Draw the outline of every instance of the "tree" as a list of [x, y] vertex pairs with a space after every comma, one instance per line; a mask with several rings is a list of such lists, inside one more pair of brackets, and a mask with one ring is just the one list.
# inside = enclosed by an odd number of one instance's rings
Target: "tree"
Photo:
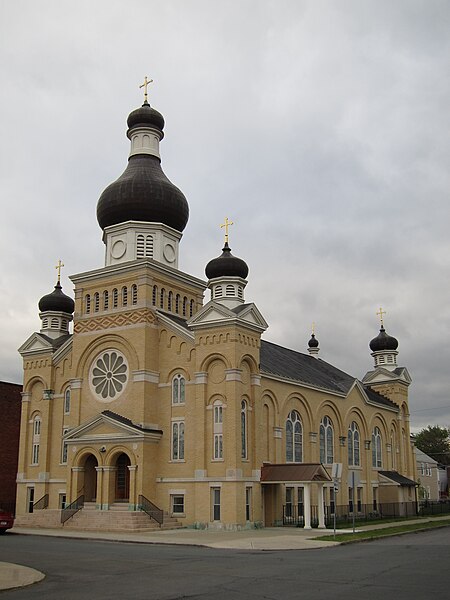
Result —
[[437, 426], [428, 426], [427, 428], [423, 429], [416, 435], [414, 440], [415, 446], [435, 460], [445, 465], [450, 464], [450, 429]]

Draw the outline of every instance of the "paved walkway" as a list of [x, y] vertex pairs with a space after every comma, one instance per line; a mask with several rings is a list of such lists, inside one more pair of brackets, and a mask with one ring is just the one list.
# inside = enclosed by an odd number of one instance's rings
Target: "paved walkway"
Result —
[[[189, 529], [168, 530], [139, 533], [97, 531], [82, 531], [58, 529], [49, 529], [14, 527], [8, 535], [20, 534], [25, 535], [39, 535], [53, 537], [67, 537], [75, 539], [94, 539], [108, 541], [159, 544], [194, 545], [212, 548], [258, 550], [293, 550], [321, 548], [338, 544], [338, 542], [319, 540], [315, 538], [328, 534], [332, 535], [333, 529], [321, 530], [317, 529], [305, 530], [301, 528], [268, 528], [256, 530], [228, 531], [197, 530]], [[0, 562], [0, 590], [24, 586], [42, 580], [45, 575], [28, 567]], [[379, 529], [403, 523], [383, 523], [361, 526], [355, 531], [361, 531], [369, 529]], [[409, 521], [415, 523], [424, 523], [430, 519], [426, 518]], [[353, 529], [339, 529], [337, 533], [351, 532]], [[441, 517], [435, 517], [433, 520], [448, 519], [448, 514]]]

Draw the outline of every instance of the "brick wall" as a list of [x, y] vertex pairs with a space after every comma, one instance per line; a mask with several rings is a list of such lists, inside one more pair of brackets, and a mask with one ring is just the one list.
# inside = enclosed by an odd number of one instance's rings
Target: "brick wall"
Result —
[[13, 511], [15, 506], [17, 467], [18, 461], [19, 437], [21, 410], [21, 397], [22, 385], [4, 382], [0, 382], [0, 409], [1, 413], [0, 426], [0, 505]]

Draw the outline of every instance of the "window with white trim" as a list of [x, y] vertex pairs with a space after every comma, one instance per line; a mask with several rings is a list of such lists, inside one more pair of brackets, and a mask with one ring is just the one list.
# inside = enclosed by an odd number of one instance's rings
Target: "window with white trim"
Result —
[[184, 495], [179, 494], [173, 495], [171, 495], [171, 509], [173, 514], [177, 515], [184, 514], [185, 510], [185, 502]]
[[286, 421], [286, 462], [302, 462], [302, 425], [299, 413], [294, 410], [290, 412]]
[[67, 388], [64, 394], [64, 414], [69, 414], [70, 412], [71, 396], [71, 392], [70, 388]]
[[214, 422], [213, 445], [213, 456], [214, 460], [223, 460], [223, 407], [220, 401], [216, 401], [213, 407]]
[[244, 399], [241, 402], [241, 459], [248, 459], [247, 448], [248, 442], [247, 437], [247, 433], [248, 425], [247, 421], [248, 417], [247, 408], [247, 403]]
[[185, 401], [185, 379], [182, 375], [178, 374], [173, 377], [172, 383], [172, 404], [183, 404]]
[[348, 432], [348, 466], [360, 466], [360, 436], [358, 426], [354, 420], [349, 427]]
[[184, 438], [185, 426], [184, 421], [173, 421], [172, 424], [172, 460], [177, 461], [184, 460]]
[[379, 428], [375, 427], [372, 434], [372, 466], [375, 468], [382, 468], [382, 443], [381, 432]]
[[334, 457], [334, 434], [332, 422], [328, 416], [324, 416], [321, 421], [320, 426], [319, 434], [320, 442], [320, 462], [324, 464], [332, 464]]
[[33, 421], [32, 438], [32, 450], [31, 465], [38, 465], [39, 463], [40, 440], [41, 426], [41, 417], [36, 415]]
[[221, 488], [211, 488], [211, 497], [212, 521], [220, 521], [221, 515]]

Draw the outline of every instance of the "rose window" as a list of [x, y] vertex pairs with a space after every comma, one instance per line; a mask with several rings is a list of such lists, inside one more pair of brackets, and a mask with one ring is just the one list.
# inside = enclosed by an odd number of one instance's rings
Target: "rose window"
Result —
[[111, 400], [119, 396], [124, 388], [128, 378], [128, 367], [125, 357], [116, 351], [106, 351], [94, 361], [91, 374], [91, 383], [94, 391], [102, 400]]

